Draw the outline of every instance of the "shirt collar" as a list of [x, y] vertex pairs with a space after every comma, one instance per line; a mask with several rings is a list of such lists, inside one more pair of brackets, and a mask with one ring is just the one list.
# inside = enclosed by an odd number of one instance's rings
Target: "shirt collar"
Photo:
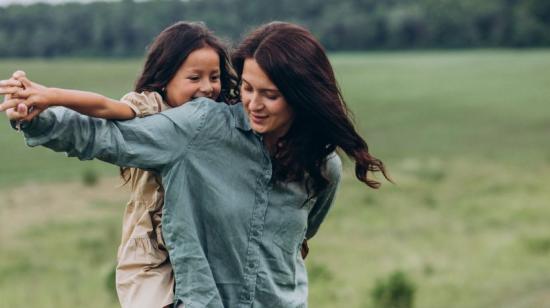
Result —
[[244, 110], [243, 104], [241, 103], [237, 103], [237, 104], [230, 106], [233, 108], [231, 108], [233, 116], [233, 120], [234, 124], [235, 127], [244, 131], [250, 131], [251, 129], [248, 118]]

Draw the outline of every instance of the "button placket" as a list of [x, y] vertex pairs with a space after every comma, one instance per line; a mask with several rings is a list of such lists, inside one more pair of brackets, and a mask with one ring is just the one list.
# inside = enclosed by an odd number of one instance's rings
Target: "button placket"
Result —
[[244, 273], [246, 278], [246, 284], [242, 291], [240, 298], [246, 303], [250, 303], [254, 297], [256, 286], [257, 272], [259, 268], [259, 247], [265, 222], [265, 216], [267, 211], [269, 183], [271, 176], [271, 162], [266, 152], [262, 142], [258, 140], [264, 157], [263, 176], [261, 174], [257, 179], [257, 185], [258, 189], [256, 195], [256, 200], [252, 214], [252, 215], [247, 253], [245, 263]]

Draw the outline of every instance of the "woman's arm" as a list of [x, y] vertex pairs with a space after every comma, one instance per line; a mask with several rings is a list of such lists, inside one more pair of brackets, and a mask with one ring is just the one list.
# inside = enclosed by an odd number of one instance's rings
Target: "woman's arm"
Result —
[[7, 101], [4, 108], [12, 108], [21, 103], [25, 103], [29, 108], [31, 107], [43, 110], [53, 106], [60, 106], [68, 108], [89, 116], [117, 120], [125, 120], [134, 118], [136, 115], [132, 108], [128, 105], [96, 93], [76, 90], [72, 90], [57, 88], [50, 88], [30, 81], [24, 76], [13, 78], [20, 82], [21, 87], [16, 87], [6, 81], [0, 82], [0, 93], [13, 95], [13, 99]]
[[119, 166], [134, 167], [151, 170], [160, 171], [183, 156], [190, 147], [204, 124], [206, 117], [207, 109], [205, 99], [197, 99], [173, 110], [170, 117], [160, 114], [128, 121], [111, 121], [85, 116], [65, 108], [52, 108], [43, 112], [32, 121], [24, 124], [22, 128], [29, 146], [36, 146], [41, 145], [59, 152], [66, 152], [70, 156], [75, 156], [82, 160], [88, 160], [96, 158]]
[[338, 189], [342, 171], [342, 164], [339, 157], [336, 153], [332, 153], [327, 159], [325, 171], [326, 176], [328, 177], [329, 183], [328, 187], [320, 193], [314, 205], [310, 211], [308, 217], [308, 224], [306, 234], [306, 240], [311, 239], [317, 232], [321, 224], [324, 220], [328, 212], [334, 201], [337, 189]]

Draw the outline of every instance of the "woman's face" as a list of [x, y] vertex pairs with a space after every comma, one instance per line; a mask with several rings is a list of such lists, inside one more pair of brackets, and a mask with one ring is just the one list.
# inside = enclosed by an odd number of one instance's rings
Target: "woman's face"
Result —
[[207, 97], [216, 100], [221, 92], [220, 69], [219, 54], [213, 49], [209, 47], [203, 47], [190, 53], [166, 87], [166, 91], [167, 103], [172, 107], [176, 107], [198, 97]]
[[285, 135], [290, 127], [294, 118], [294, 112], [292, 108], [285, 99], [282, 94], [253, 58], [245, 59], [242, 76], [241, 97], [245, 110], [248, 116], [251, 128], [258, 133], [262, 134], [266, 140], [276, 141], [281, 137]]

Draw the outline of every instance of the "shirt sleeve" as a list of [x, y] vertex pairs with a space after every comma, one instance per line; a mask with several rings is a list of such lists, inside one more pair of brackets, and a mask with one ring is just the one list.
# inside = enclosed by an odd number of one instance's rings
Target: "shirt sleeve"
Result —
[[156, 92], [143, 92], [139, 93], [135, 92], [130, 92], [122, 97], [119, 101], [129, 106], [135, 113], [137, 117], [143, 117], [158, 113], [162, 111], [163, 100], [161, 95]]
[[192, 101], [172, 111], [170, 118], [161, 113], [153, 116], [125, 121], [113, 121], [85, 116], [66, 108], [59, 107], [50, 109], [45, 111], [23, 128], [27, 144], [32, 147], [41, 145], [58, 152], [66, 152], [69, 156], [78, 158], [82, 160], [90, 160], [96, 158], [119, 166], [134, 167], [161, 172], [165, 167], [180, 158], [190, 147], [204, 124], [206, 112], [201, 106], [205, 105], [196, 101]]
[[342, 164], [339, 157], [336, 153], [332, 153], [327, 159], [325, 175], [328, 177], [329, 181], [328, 187], [319, 194], [315, 203], [309, 213], [308, 218], [308, 224], [306, 234], [306, 239], [311, 239], [317, 232], [321, 224], [324, 220], [334, 201], [337, 189], [338, 189], [342, 171]]

